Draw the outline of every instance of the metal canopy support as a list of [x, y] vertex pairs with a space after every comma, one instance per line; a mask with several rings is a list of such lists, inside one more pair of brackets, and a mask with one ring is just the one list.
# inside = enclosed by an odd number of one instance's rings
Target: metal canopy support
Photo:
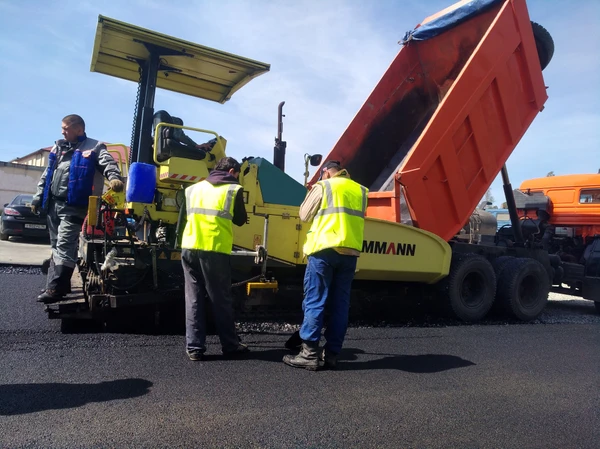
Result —
[[149, 58], [144, 60], [137, 61], [140, 66], [141, 72], [139, 91], [139, 96], [136, 114], [132, 153], [132, 162], [141, 162], [150, 164], [154, 163], [151, 148], [152, 144], [152, 126], [154, 111], [154, 104], [157, 81], [159, 71], [163, 72], [174, 72], [179, 70], [161, 64], [161, 57], [166, 56], [191, 56], [184, 53], [147, 43], [143, 43], [149, 53]]
[[154, 96], [156, 88], [163, 89], [223, 104], [229, 100], [233, 94], [253, 79], [270, 70], [270, 65], [265, 63], [190, 42], [99, 15], [90, 68], [91, 72], [97, 72], [138, 83], [137, 102], [135, 106], [130, 147], [129, 162], [147, 162], [152, 163], [153, 157], [151, 146], [152, 120], [154, 109]]

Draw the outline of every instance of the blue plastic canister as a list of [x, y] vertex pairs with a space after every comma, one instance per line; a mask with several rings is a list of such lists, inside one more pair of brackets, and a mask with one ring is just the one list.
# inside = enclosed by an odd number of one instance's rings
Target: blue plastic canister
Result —
[[156, 185], [156, 167], [150, 164], [138, 162], [134, 162], [130, 167], [128, 181], [127, 179], [126, 198], [127, 202], [151, 203], [153, 202]]

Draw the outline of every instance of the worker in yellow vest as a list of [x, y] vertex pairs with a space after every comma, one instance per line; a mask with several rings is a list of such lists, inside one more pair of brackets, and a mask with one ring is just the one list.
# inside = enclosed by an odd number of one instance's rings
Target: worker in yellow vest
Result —
[[[311, 189], [300, 208], [300, 219], [306, 222], [313, 220], [304, 247], [304, 253], [308, 258], [304, 280], [303, 321], [299, 333], [302, 342], [299, 354], [295, 356], [287, 355], [282, 359], [285, 364], [295, 367], [316, 370], [320, 368], [334, 369], [346, 334], [350, 302], [350, 293], [358, 258], [362, 249], [368, 189], [350, 179], [348, 172], [336, 161], [329, 161], [322, 166], [320, 180]], [[323, 349], [319, 352], [319, 344], [324, 323], [324, 314], [326, 301], [330, 314], [324, 335], [326, 342]]]
[[219, 161], [206, 179], [185, 189], [185, 202], [180, 209], [180, 227], [185, 226], [181, 237], [182, 261], [185, 283], [186, 341], [186, 351], [191, 361], [201, 361], [206, 350], [206, 332], [205, 301], [206, 296], [211, 302], [216, 326], [220, 339], [222, 351], [225, 356], [233, 356], [249, 352], [249, 348], [241, 343], [236, 332], [231, 291], [231, 272], [230, 261], [233, 242], [233, 225], [242, 226], [247, 220], [242, 188], [238, 180], [241, 166], [234, 158], [226, 157]]

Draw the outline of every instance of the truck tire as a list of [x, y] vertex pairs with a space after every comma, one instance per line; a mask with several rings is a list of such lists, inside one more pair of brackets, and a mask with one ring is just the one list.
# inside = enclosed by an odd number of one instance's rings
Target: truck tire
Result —
[[492, 265], [487, 259], [479, 255], [469, 253], [467, 254], [458, 254], [453, 257], [449, 274], [440, 284], [440, 296], [457, 319], [464, 321], [472, 322], [482, 320], [489, 311], [493, 303], [496, 290], [496, 279]]
[[554, 43], [553, 39], [548, 31], [542, 26], [534, 22], [531, 22], [532, 27], [536, 45], [538, 56], [542, 70], [544, 70], [551, 60], [553, 56], [554, 50]]
[[498, 288], [496, 300], [503, 311], [516, 318], [523, 321], [531, 321], [538, 317], [547, 304], [550, 285], [548, 274], [543, 265], [535, 259], [523, 258], [515, 258], [502, 271], [498, 279]]
[[596, 301], [594, 302], [596, 309], [596, 310], [600, 315], [600, 301]]

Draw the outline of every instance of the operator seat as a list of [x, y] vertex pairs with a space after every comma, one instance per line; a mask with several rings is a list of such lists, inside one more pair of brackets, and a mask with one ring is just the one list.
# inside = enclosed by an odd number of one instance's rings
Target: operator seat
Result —
[[[160, 134], [157, 140], [157, 160], [162, 163], [172, 157], [184, 158], [194, 160], [202, 160], [206, 158], [207, 154], [205, 150], [197, 148], [195, 142], [184, 133], [183, 129], [166, 127], [162, 127], [159, 131]], [[171, 123], [177, 125], [183, 125], [183, 121], [177, 117], [172, 117], [167, 111], [161, 110], [155, 113], [153, 117], [153, 131], [155, 130], [158, 123]]]

